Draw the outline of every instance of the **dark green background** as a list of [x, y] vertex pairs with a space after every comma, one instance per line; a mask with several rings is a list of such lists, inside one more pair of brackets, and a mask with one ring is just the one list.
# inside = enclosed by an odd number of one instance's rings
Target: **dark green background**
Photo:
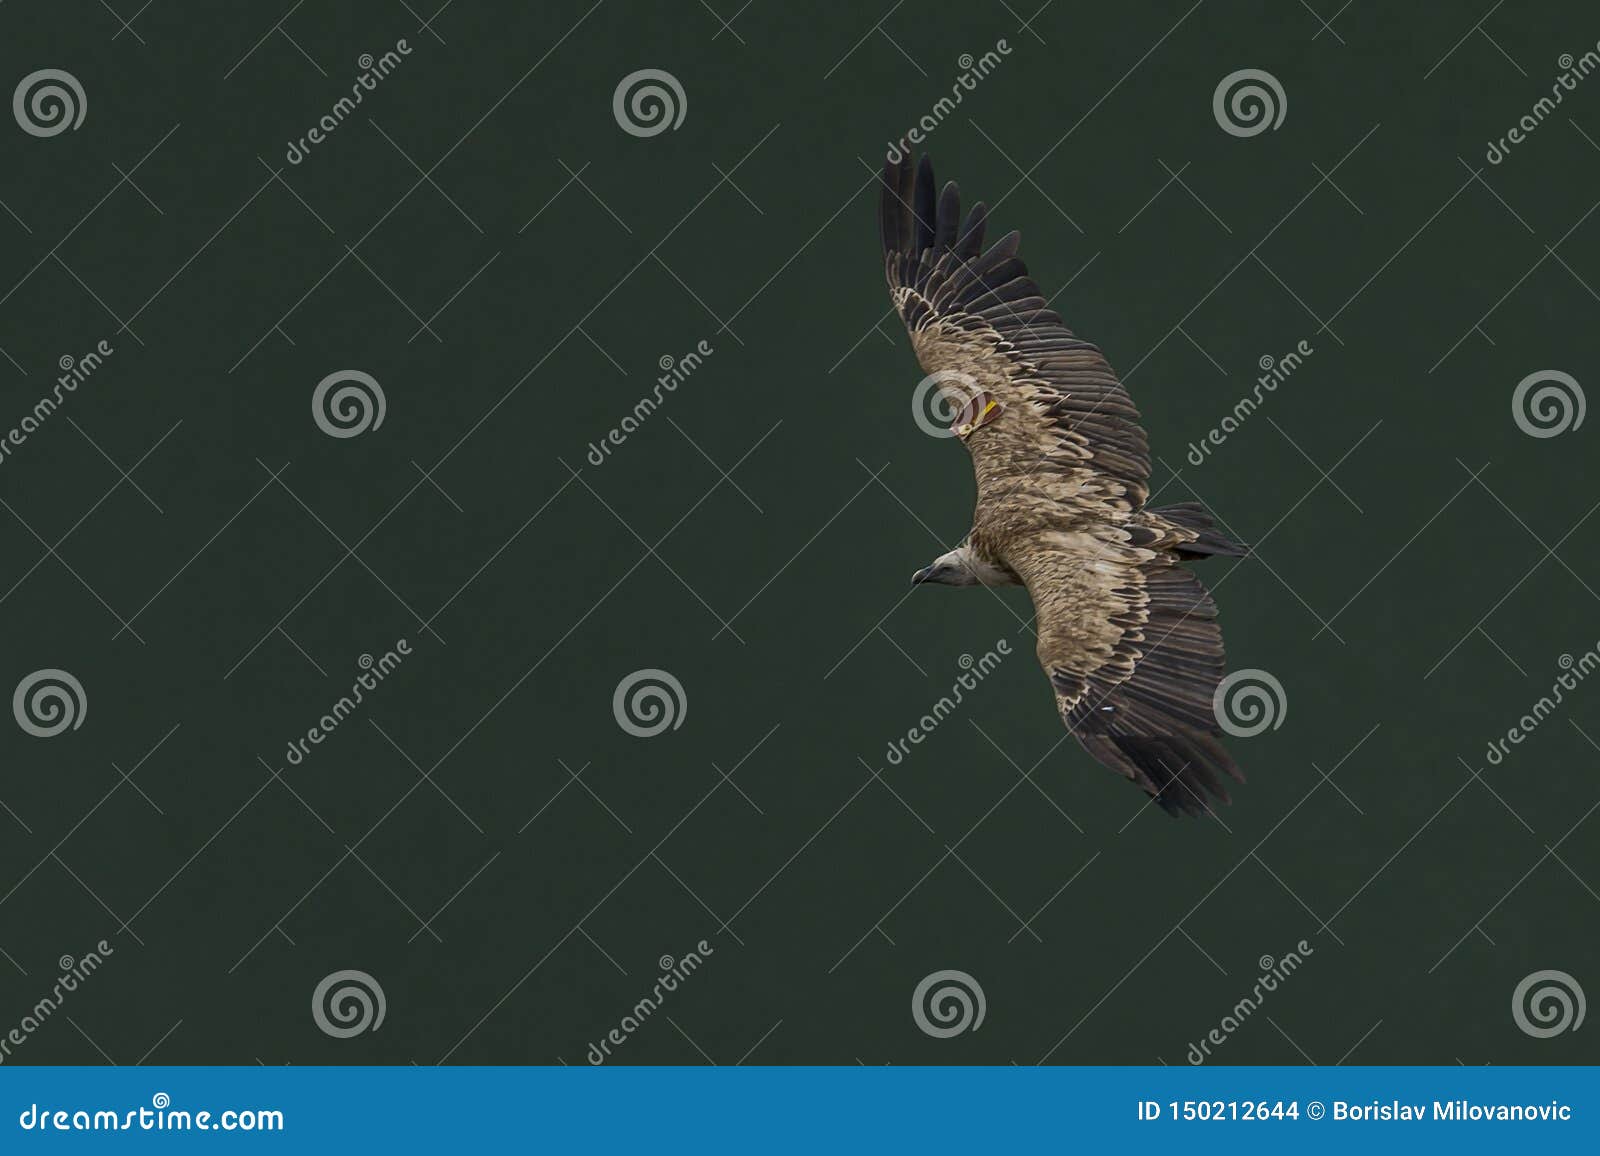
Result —
[[[1174, 1063], [1252, 987], [1258, 961], [1308, 940], [1315, 954], [1217, 1054], [1218, 1062], [1593, 1063], [1597, 1027], [1537, 1041], [1512, 1023], [1511, 990], [1528, 972], [1557, 967], [1600, 994], [1600, 817], [1600, 773], [1600, 685], [1586, 685], [1499, 768], [1482, 754], [1599, 635], [1593, 420], [1548, 441], [1518, 431], [1509, 398], [1525, 375], [1557, 368], [1594, 387], [1600, 336], [1600, 79], [1591, 78], [1498, 167], [1483, 154], [1600, 34], [1592, 4], [1346, 4], [1329, 30], [1301, 3], [999, 4], [745, 5], [620, 3], [450, 4], [426, 31], [406, 4], [146, 5], [127, 32], [104, 4], [13, 1], [0, 8], [0, 81], [63, 67], [89, 94], [81, 129], [39, 140], [0, 120], [0, 424], [14, 424], [49, 387], [57, 359], [109, 338], [117, 352], [0, 470], [0, 684], [60, 666], [86, 686], [84, 726], [48, 741], [0, 726], [0, 1029], [50, 991], [56, 959], [109, 939], [116, 954], [9, 1062], [574, 1063], [653, 986], [657, 959], [708, 940], [715, 955], [617, 1055], [625, 1063]], [[1218, 823], [1169, 821], [1062, 737], [1018, 591], [907, 590], [907, 576], [966, 531], [974, 491], [967, 456], [910, 421], [918, 369], [884, 295], [871, 176], [884, 150], [1001, 37], [1013, 53], [931, 136], [938, 167], [1023, 233], [1027, 260], [1061, 313], [1123, 372], [1150, 431], [1162, 501], [1202, 498], [1259, 553], [1208, 564], [1234, 667], [1270, 670], [1288, 696], [1281, 728], [1230, 744], [1250, 780]], [[283, 750], [349, 687], [358, 659], [408, 637], [416, 652], [304, 766], [285, 767]], [[373, 373], [389, 401], [382, 428], [345, 441], [320, 434], [308, 410], [315, 383], [346, 367]], [[688, 695], [682, 728], [646, 741], [621, 732], [610, 707], [618, 680], [644, 666], [671, 670]], [[345, 967], [376, 975], [389, 1001], [381, 1031], [335, 1041], [309, 1015], [316, 982]], [[610, 107], [620, 77], [647, 66], [673, 72], [688, 94], [682, 127], [645, 140], [621, 132]], [[1282, 127], [1245, 140], [1221, 132], [1210, 99], [1223, 75], [1252, 66], [1275, 74], [1289, 96]], [[945, 967], [971, 972], [988, 997], [981, 1030], [938, 1041], [912, 1023], [912, 988]], [[1316, 353], [1203, 467], [1182, 460], [1259, 372], [1304, 337]], [[708, 339], [715, 354], [599, 469], [584, 453], [650, 389], [658, 361]], [[884, 750], [1001, 637], [1015, 652], [910, 759], [886, 768]], [[404, 36], [414, 52], [302, 165], [282, 157], [378, 54]]]

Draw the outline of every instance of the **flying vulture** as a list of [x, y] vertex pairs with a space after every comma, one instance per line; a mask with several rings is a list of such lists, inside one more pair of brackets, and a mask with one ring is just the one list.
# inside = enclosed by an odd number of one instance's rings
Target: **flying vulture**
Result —
[[1210, 796], [1229, 802], [1224, 780], [1244, 778], [1222, 745], [1213, 699], [1226, 663], [1215, 603], [1197, 577], [1179, 563], [1213, 555], [1242, 556], [1247, 548], [1220, 531], [1200, 503], [1149, 507], [1150, 454], [1138, 411], [1097, 346], [1075, 336], [1051, 309], [1020, 259], [1017, 231], [983, 249], [987, 210], [980, 202], [961, 221], [959, 191], [952, 181], [939, 190], [926, 156], [914, 174], [910, 158], [884, 166], [880, 219], [888, 286], [921, 365], [955, 419], [951, 428], [971, 453], [978, 487], [973, 527], [962, 543], [913, 575], [913, 583], [1026, 586], [1036, 611], [1037, 653], [1067, 729], [1095, 759], [1137, 784], [1170, 814], [1206, 814]]

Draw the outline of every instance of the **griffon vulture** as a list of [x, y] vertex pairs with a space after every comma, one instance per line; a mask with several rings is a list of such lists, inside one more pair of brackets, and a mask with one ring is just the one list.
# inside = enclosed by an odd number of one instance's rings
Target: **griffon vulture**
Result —
[[1019, 234], [1009, 233], [984, 250], [986, 207], [978, 202], [962, 222], [958, 189], [952, 181], [939, 190], [927, 157], [914, 174], [910, 158], [884, 166], [880, 221], [888, 287], [921, 365], [955, 416], [952, 429], [971, 453], [978, 490], [972, 529], [962, 543], [914, 574], [913, 583], [1026, 586], [1036, 611], [1037, 653], [1067, 729], [1095, 759], [1137, 784], [1169, 813], [1205, 814], [1209, 795], [1228, 802], [1224, 779], [1244, 779], [1222, 744], [1212, 700], [1226, 664], [1215, 602], [1183, 562], [1215, 555], [1242, 556], [1247, 549], [1222, 532], [1199, 503], [1149, 507], [1150, 454], [1137, 409], [1096, 345], [1076, 337], [1050, 308], [1018, 255]]

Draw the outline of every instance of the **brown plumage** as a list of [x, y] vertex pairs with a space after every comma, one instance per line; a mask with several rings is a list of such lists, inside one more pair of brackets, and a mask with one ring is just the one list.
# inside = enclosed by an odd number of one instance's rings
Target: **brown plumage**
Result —
[[1246, 549], [1219, 531], [1197, 503], [1148, 508], [1150, 455], [1138, 411], [1097, 347], [1075, 336], [1050, 309], [1017, 254], [1020, 236], [1013, 231], [983, 250], [986, 207], [977, 203], [962, 223], [956, 184], [936, 190], [931, 163], [924, 157], [914, 177], [910, 159], [884, 166], [880, 221], [889, 289], [924, 372], [938, 377], [945, 404], [960, 412], [953, 426], [971, 453], [979, 492], [971, 535], [952, 555], [969, 574], [960, 578], [925, 577], [940, 564], [918, 573], [917, 580], [1025, 584], [1037, 612], [1037, 652], [1066, 727], [1095, 759], [1138, 784], [1170, 813], [1204, 814], [1211, 796], [1228, 802], [1224, 779], [1244, 780], [1222, 745], [1212, 700], [1226, 664], [1215, 604], [1198, 579], [1178, 562], [1210, 555], [1242, 555]]

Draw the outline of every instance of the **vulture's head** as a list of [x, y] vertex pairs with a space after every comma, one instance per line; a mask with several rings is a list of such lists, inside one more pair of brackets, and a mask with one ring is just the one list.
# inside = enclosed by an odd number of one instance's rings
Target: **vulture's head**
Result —
[[936, 584], [955, 586], [998, 586], [1017, 585], [1019, 580], [1014, 573], [987, 560], [972, 548], [970, 541], [963, 541], [960, 545], [935, 559], [931, 564], [917, 571], [912, 578], [913, 585]]
[[912, 577], [912, 584], [937, 584], [957, 586], [971, 586], [981, 584], [969, 546], [964, 544], [938, 557], [930, 564], [915, 572]]

